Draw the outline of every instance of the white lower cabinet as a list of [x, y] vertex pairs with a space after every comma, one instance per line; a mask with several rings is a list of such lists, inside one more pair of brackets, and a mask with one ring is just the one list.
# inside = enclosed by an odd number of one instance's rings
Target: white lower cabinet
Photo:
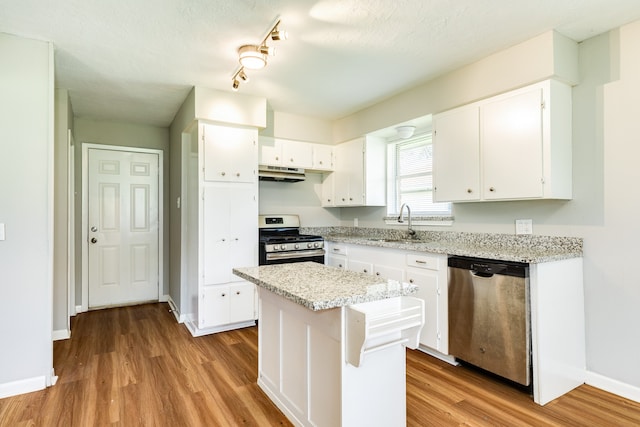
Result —
[[254, 284], [247, 282], [240, 282], [226, 285], [215, 285], [203, 287], [202, 296], [202, 309], [200, 312], [199, 327], [204, 328], [213, 327], [235, 323], [249, 321], [255, 318], [255, 304], [254, 299], [255, 293]]
[[425, 323], [420, 336], [419, 342], [422, 350], [436, 350], [436, 356], [448, 355], [448, 303], [447, 280], [447, 254], [436, 254], [350, 244], [327, 242], [327, 265], [346, 269], [357, 272], [370, 274], [390, 279], [414, 284], [419, 287], [418, 293], [414, 295], [425, 302]]

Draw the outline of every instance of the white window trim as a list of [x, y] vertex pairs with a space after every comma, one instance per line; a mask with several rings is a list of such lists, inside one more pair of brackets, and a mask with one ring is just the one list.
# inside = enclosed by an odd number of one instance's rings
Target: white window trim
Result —
[[[431, 131], [418, 133], [411, 138], [404, 140], [395, 138], [388, 140], [388, 159], [393, 159], [393, 162], [387, 162], [387, 215], [384, 219], [386, 225], [403, 225], [407, 222], [400, 223], [397, 219], [398, 212], [389, 212], [392, 205], [397, 211], [396, 200], [396, 166], [397, 162], [396, 155], [396, 145], [400, 143], [409, 143], [415, 140], [430, 136]], [[452, 215], [453, 206], [450, 203], [450, 209], [449, 213], [433, 214], [418, 213], [412, 216], [412, 224], [416, 225], [439, 226], [452, 226], [454, 219]]]

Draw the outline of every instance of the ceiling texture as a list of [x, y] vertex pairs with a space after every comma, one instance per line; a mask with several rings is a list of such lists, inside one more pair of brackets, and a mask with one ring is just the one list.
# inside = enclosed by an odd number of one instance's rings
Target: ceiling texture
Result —
[[269, 43], [276, 48], [276, 56], [269, 57], [267, 68], [247, 72], [251, 81], [241, 83], [239, 93], [265, 97], [273, 110], [327, 119], [338, 119], [460, 67], [553, 29], [579, 42], [640, 18], [640, 0], [258, 0], [0, 0], [0, 32], [54, 42], [56, 87], [68, 89], [75, 116], [167, 127], [191, 88], [195, 86], [231, 91], [232, 77], [238, 66], [237, 48], [245, 44], [259, 44], [279, 16], [289, 40]]

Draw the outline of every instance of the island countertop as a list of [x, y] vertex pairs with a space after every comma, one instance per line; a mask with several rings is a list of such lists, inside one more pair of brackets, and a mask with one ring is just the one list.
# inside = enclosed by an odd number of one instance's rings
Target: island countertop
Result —
[[234, 268], [233, 273], [238, 276], [285, 298], [314, 311], [322, 310], [413, 294], [419, 289], [416, 285], [376, 277], [368, 274], [349, 271], [312, 262], [265, 265], [256, 267]]

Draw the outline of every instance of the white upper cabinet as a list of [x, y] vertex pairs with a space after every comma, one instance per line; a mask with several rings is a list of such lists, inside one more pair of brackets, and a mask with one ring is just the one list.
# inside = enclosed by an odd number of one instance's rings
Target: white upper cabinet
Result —
[[204, 156], [204, 181], [240, 182], [254, 182], [257, 178], [257, 161], [258, 151], [255, 130], [242, 128], [228, 127], [209, 124], [203, 124]]
[[437, 201], [471, 201], [480, 199], [480, 154], [479, 109], [476, 105], [468, 107], [463, 107], [440, 114], [434, 117], [434, 128], [438, 128], [434, 135], [433, 152], [434, 166], [433, 164], [434, 183]]
[[260, 137], [259, 150], [259, 164], [262, 165], [283, 167], [298, 168], [322, 171], [329, 171], [333, 170], [333, 146], [324, 144], [306, 142], [267, 137]]
[[571, 86], [552, 80], [539, 83], [449, 111], [434, 116], [434, 177], [435, 199], [439, 202], [541, 199], [572, 199], [571, 122]]
[[302, 168], [307, 169], [313, 167], [313, 151], [312, 144], [303, 142], [295, 141], [281, 140], [282, 154], [282, 167]]
[[319, 144], [315, 143], [312, 144], [313, 154], [313, 162], [312, 169], [317, 170], [325, 171], [329, 171], [333, 170], [333, 146], [324, 144]]
[[323, 180], [323, 206], [384, 206], [386, 202], [386, 144], [383, 139], [367, 136], [334, 146], [334, 168], [333, 177]]

